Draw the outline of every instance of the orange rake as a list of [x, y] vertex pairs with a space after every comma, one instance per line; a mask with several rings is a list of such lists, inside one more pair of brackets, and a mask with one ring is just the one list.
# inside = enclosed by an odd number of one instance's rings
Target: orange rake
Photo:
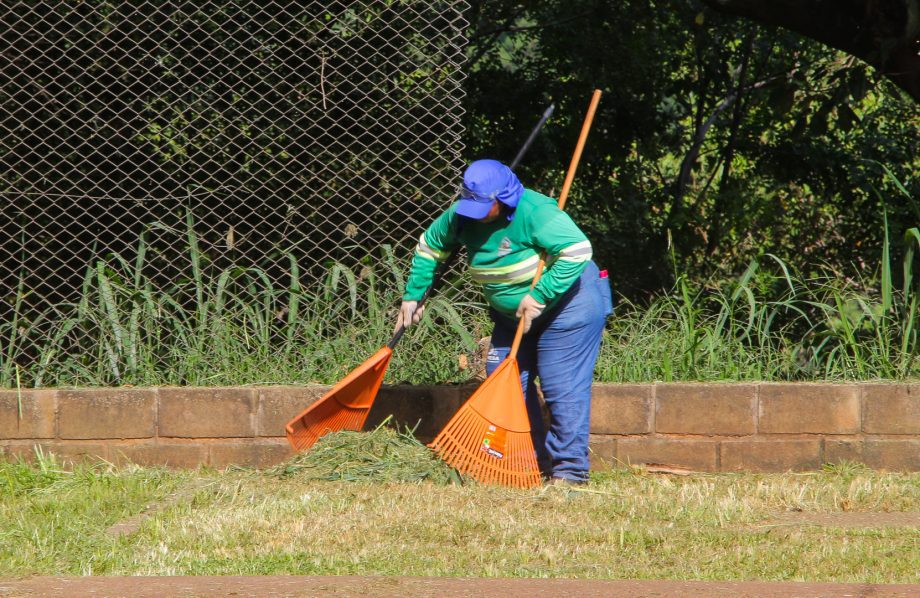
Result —
[[523, 488], [535, 487], [541, 483], [541, 476], [536, 459], [515, 352], [509, 355], [470, 398], [429, 446], [450, 466], [480, 482]]
[[[516, 357], [523, 334], [524, 320], [520, 320], [509, 355], [475, 392], [435, 438], [430, 447], [450, 466], [480, 482], [522, 488], [531, 488], [541, 484], [541, 476], [537, 462]], [[559, 208], [563, 209], [601, 94], [600, 90], [595, 89], [583, 126], [559, 199]], [[545, 263], [545, 256], [541, 256], [531, 289], [539, 282]]]
[[329, 432], [344, 430], [360, 430], [363, 426], [384, 377], [393, 350], [389, 345], [382, 348], [360, 366], [351, 372], [320, 399], [298, 415], [286, 425], [286, 434], [289, 442], [296, 452], [308, 449], [322, 436]]

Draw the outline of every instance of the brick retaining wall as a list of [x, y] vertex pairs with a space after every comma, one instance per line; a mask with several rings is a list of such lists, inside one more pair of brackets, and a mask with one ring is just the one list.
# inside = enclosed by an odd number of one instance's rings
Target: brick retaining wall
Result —
[[[656, 464], [702, 471], [764, 471], [813, 470], [828, 462], [857, 461], [878, 469], [920, 471], [920, 384], [677, 384], [595, 385], [591, 420], [593, 467], [602, 469], [613, 463]], [[235, 465], [265, 467], [282, 461], [292, 454], [283, 435], [284, 423], [328, 390], [327, 386], [273, 387], [61, 389], [21, 391], [0, 391], [0, 455], [30, 457], [35, 445], [66, 458], [102, 458], [112, 462], [182, 467]], [[417, 427], [416, 434], [424, 441], [430, 440], [477, 387], [473, 386], [384, 386], [366, 424], [371, 428], [391, 414], [398, 423]]]

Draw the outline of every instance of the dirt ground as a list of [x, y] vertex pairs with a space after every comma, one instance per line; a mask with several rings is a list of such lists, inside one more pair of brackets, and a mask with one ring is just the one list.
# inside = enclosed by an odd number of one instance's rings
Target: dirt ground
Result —
[[0, 596], [7, 598], [44, 596], [63, 597], [130, 597], [135, 598], [236, 596], [241, 597], [304, 597], [315, 596], [356, 597], [471, 597], [500, 596], [512, 598], [569, 597], [709, 597], [757, 597], [796, 598], [877, 597], [920, 598], [920, 585], [890, 585], [778, 582], [708, 582], [605, 580], [513, 579], [398, 577], [306, 577], [294, 576], [232, 577], [201, 576], [197, 577], [40, 577], [0, 580]]
[[776, 517], [773, 521], [768, 522], [762, 527], [779, 526], [806, 526], [829, 527], [848, 529], [868, 529], [920, 527], [920, 512], [857, 512], [821, 513], [789, 512]]

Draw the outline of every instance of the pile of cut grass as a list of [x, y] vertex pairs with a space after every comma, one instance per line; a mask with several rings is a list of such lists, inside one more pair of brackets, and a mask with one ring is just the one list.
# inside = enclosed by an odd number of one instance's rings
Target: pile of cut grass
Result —
[[295, 477], [305, 480], [340, 481], [377, 483], [388, 482], [416, 483], [426, 481], [441, 485], [459, 481], [459, 476], [453, 469], [437, 458], [431, 450], [416, 439], [410, 431], [401, 431], [381, 426], [368, 432], [341, 431], [325, 435], [309, 450], [294, 457], [288, 461], [268, 470], [267, 474], [282, 477]]

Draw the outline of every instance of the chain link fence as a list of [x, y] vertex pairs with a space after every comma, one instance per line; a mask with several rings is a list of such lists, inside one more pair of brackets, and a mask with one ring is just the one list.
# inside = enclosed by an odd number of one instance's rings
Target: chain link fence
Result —
[[333, 264], [359, 266], [389, 243], [399, 258], [407, 255], [424, 225], [448, 200], [462, 166], [461, 124], [465, 1], [376, 0], [313, 2], [277, 0], [143, 1], [5, 1], [0, 8], [0, 235], [0, 321], [4, 326], [3, 367], [8, 383], [14, 366], [45, 359], [37, 348], [48, 335], [75, 333], [53, 328], [54, 318], [86, 301], [87, 285], [96, 285], [104, 313], [107, 297], [102, 272], [111, 267], [135, 293], [239, 269], [257, 272], [262, 284], [286, 288], [322, 280]]

